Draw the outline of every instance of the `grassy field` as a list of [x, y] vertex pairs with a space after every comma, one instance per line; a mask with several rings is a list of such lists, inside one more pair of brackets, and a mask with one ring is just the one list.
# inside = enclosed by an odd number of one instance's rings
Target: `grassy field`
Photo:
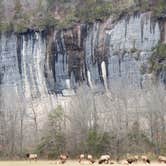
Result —
[[[0, 166], [50, 166], [57, 165], [62, 166], [60, 165], [67, 166], [75, 166], [88, 165], [93, 165], [86, 163], [78, 163], [78, 161], [67, 161], [67, 163], [63, 164], [59, 164], [55, 161], [36, 161], [38, 162], [32, 161], [33, 162], [25, 161], [0, 161]], [[166, 164], [162, 164], [155, 162], [150, 163], [152, 164], [145, 164], [141, 162], [133, 164], [130, 165], [135, 166], [147, 166], [145, 165], [154, 166], [166, 166]], [[115, 166], [121, 166], [126, 164], [112, 164]], [[94, 164], [93, 164], [94, 166], [98, 166], [100, 165], [96, 163]], [[101, 164], [107, 166], [111, 164]]]

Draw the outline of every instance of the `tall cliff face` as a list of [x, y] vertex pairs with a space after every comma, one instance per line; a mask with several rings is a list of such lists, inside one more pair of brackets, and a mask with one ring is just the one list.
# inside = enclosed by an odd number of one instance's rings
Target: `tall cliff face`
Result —
[[[62, 31], [51, 30], [39, 33], [40, 32], [28, 32], [24, 34], [1, 34], [0, 39], [0, 84], [2, 88], [13, 87], [18, 95], [24, 96], [27, 102], [26, 103], [36, 102], [40, 105], [40, 109], [49, 110], [54, 106], [55, 93], [65, 93], [64, 89], [74, 89], [84, 82], [86, 82], [91, 88], [104, 89], [110, 88], [119, 83], [126, 87], [137, 88], [144, 86], [145, 76], [141, 75], [140, 71], [142, 64], [147, 63], [147, 59], [151, 54], [151, 49], [160, 41], [160, 32], [159, 23], [152, 23], [150, 13], [146, 13], [135, 16], [126, 17], [116, 23], [112, 24], [111, 19], [104, 23], [96, 23], [93, 25], [79, 25], [70, 30]], [[164, 73], [162, 77], [166, 77]], [[44, 107], [42, 109], [42, 103]]]

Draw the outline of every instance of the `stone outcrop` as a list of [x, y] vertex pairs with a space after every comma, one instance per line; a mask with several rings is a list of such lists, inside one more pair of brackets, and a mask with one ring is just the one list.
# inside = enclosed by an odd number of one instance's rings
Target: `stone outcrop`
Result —
[[[15, 87], [17, 93], [22, 94], [28, 102], [33, 101], [37, 101], [40, 103], [46, 103], [44, 109], [50, 110], [53, 106], [53, 100], [56, 100], [56, 94], [63, 94], [63, 90], [68, 89], [72, 89], [74, 90], [84, 82], [93, 88], [101, 90], [115, 86], [118, 84], [123, 84], [123, 86], [131, 88], [143, 88], [146, 77], [140, 73], [141, 66], [146, 63], [148, 58], [152, 54], [151, 49], [157, 45], [161, 38], [160, 24], [158, 22], [154, 23], [151, 19], [151, 14], [150, 12], [123, 18], [116, 23], [112, 23], [111, 18], [103, 23], [97, 22], [94, 24], [76, 26], [68, 30], [58, 31], [52, 29], [42, 32], [33, 32], [33, 31], [22, 34], [0, 34], [0, 83], [1, 87]], [[103, 75], [105, 71], [106, 80]]]

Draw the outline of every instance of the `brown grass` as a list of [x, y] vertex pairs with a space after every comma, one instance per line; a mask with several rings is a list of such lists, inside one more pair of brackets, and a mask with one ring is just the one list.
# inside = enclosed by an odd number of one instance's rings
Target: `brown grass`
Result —
[[[93, 164], [89, 164], [85, 162], [80, 164], [80, 163], [77, 162], [79, 161], [68, 161], [64, 164], [58, 164], [57, 161], [31, 161], [32, 162], [26, 161], [0, 161], [0, 166], [57, 166], [55, 165], [60, 166], [86, 166], [91, 165]], [[147, 165], [152, 166], [166, 166], [166, 164], [161, 164], [157, 162], [153, 162], [150, 164], [145, 164], [141, 162], [137, 163], [131, 165], [133, 166], [149, 166]], [[102, 164], [100, 165], [96, 163], [92, 165], [95, 166], [110, 166], [110, 164]], [[122, 165], [126, 166], [123, 164], [111, 164], [114, 166], [124, 166]]]

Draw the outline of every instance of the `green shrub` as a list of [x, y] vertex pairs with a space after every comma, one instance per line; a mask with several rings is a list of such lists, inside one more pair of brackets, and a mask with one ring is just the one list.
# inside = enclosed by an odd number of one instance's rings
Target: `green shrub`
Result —
[[144, 12], [149, 9], [149, 5], [148, 0], [142, 0], [140, 7], [140, 11], [143, 12]]
[[59, 29], [62, 29], [71, 28], [69, 27], [73, 26], [74, 23], [79, 21], [78, 20], [78, 19], [75, 15], [75, 11], [72, 10], [71, 9], [70, 14], [68, 14], [65, 18], [65, 19], [58, 21], [57, 25], [55, 26]]
[[129, 144], [128, 145], [128, 152], [131, 153], [137, 154], [138, 153], [147, 153], [148, 151], [152, 151], [152, 150], [154, 147], [154, 145], [149, 139], [143, 131], [141, 131], [139, 123], [137, 121], [135, 122], [134, 122], [132, 127], [128, 134], [127, 133], [127, 137], [126, 135]]
[[149, 72], [155, 72], [155, 74], [158, 74], [160, 71], [165, 70], [166, 70], [166, 64], [164, 63], [163, 63], [166, 59], [166, 44], [160, 43], [159, 42], [158, 46], [155, 46], [157, 47], [153, 49], [153, 53], [149, 60], [150, 65]]
[[50, 27], [52, 27], [56, 26], [57, 22], [57, 20], [55, 20], [51, 15], [47, 15], [43, 17], [38, 19], [38, 20], [35, 25], [36, 29], [40, 30], [40, 31]]
[[46, 132], [43, 137], [37, 148], [37, 152], [42, 156], [50, 158], [57, 157], [60, 153], [64, 152], [65, 147], [66, 143], [65, 137], [63, 132], [62, 129], [61, 124], [62, 126], [63, 111], [61, 106], [58, 106], [55, 110], [50, 113], [48, 119], [48, 124]]
[[154, 52], [154, 56], [158, 58], [159, 60], [164, 59], [166, 58], [166, 44], [162, 44], [162, 43], [158, 45], [156, 49], [156, 55]]
[[94, 155], [94, 156], [98, 156], [104, 153], [105, 153], [109, 152], [110, 148], [110, 135], [107, 133], [106, 132], [104, 133], [103, 134], [98, 132], [94, 130], [89, 130], [88, 135], [87, 141], [85, 142], [87, 142], [87, 146], [88, 152]]
[[46, 157], [51, 159], [56, 157], [64, 151], [66, 142], [65, 139], [64, 135], [61, 133], [51, 133], [51, 134], [42, 138], [41, 142], [38, 146], [36, 151], [41, 155], [41, 156]]
[[153, 15], [156, 17], [160, 17], [166, 10], [166, 4], [165, 0], [160, 0], [156, 1], [156, 2], [155, 6], [152, 7]]
[[0, 32], [9, 32], [13, 31], [13, 24], [11, 23], [0, 23]]
[[110, 3], [103, 3], [105, 2], [100, 3], [96, 3], [96, 0], [95, 2], [91, 1], [91, 3], [88, 3], [88, 2], [76, 12], [76, 17], [77, 17], [82, 21], [88, 22], [92, 22], [97, 19], [103, 20], [104, 19], [110, 16], [112, 12], [112, 4]]
[[20, 21], [19, 23], [13, 23], [13, 30], [18, 33], [21, 33], [26, 31], [28, 26], [26, 24], [24, 21]]
[[147, 67], [144, 63], [142, 66], [141, 64], [140, 72], [142, 75], [146, 74], [147, 70]]

